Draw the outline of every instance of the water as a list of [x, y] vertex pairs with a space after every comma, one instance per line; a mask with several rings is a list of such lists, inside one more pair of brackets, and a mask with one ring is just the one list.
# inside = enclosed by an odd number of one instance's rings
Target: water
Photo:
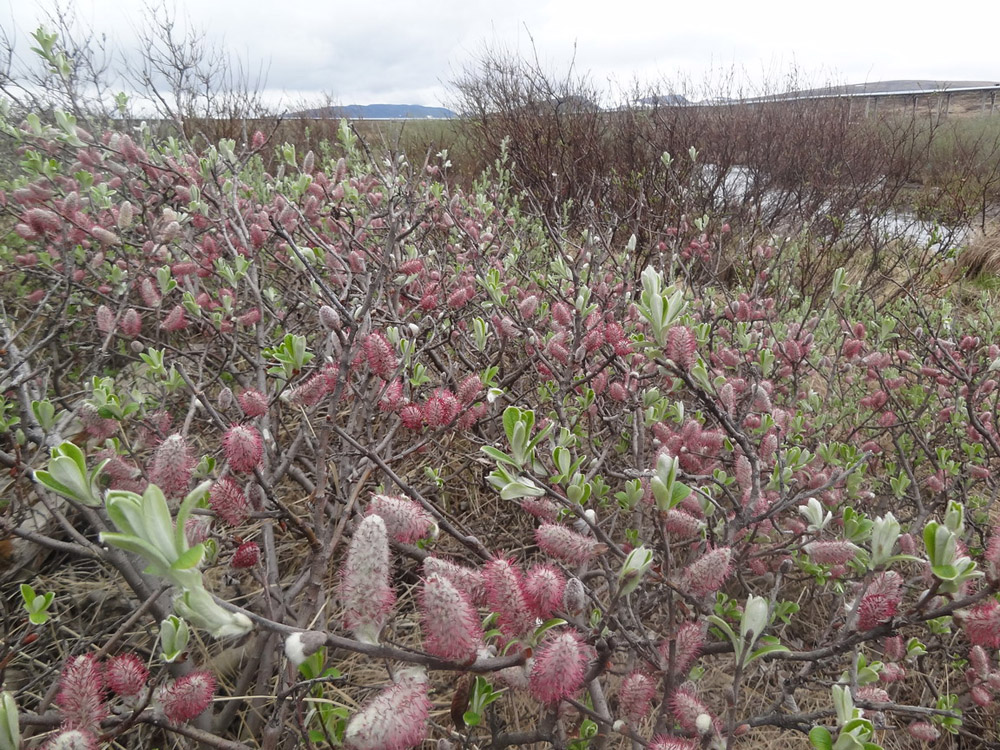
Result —
[[[873, 218], [856, 209], [844, 213], [842, 209], [837, 209], [829, 199], [820, 202], [809, 216], [798, 216], [800, 220], [813, 221], [835, 217], [840, 225], [838, 234], [851, 234], [857, 232], [870, 232], [872, 241], [884, 242], [901, 241], [938, 253], [953, 253], [967, 242], [971, 231], [969, 227], [944, 225], [921, 219], [911, 212], [899, 210], [887, 211]], [[756, 203], [763, 218], [776, 221], [789, 217], [788, 207], [795, 204], [797, 199], [793, 192], [773, 187], [760, 187], [770, 181], [769, 177], [743, 165], [730, 167], [720, 181], [716, 164], [705, 164], [696, 178], [695, 188], [704, 190], [712, 203], [713, 211], [724, 216], [729, 208]]]

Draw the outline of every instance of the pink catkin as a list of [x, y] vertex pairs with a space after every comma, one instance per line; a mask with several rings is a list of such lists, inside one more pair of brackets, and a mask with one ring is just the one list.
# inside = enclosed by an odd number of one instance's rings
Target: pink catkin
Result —
[[696, 750], [697, 746], [694, 740], [685, 738], [673, 737], [662, 735], [654, 737], [649, 746], [649, 750]]
[[560, 301], [554, 304], [551, 308], [552, 319], [560, 326], [569, 326], [573, 319], [573, 314], [571, 308], [565, 303]]
[[243, 326], [249, 327], [254, 325], [260, 321], [262, 317], [262, 315], [259, 308], [251, 308], [251, 309], [239, 316], [238, 315], [237, 321]]
[[28, 226], [37, 234], [48, 234], [53, 235], [57, 234], [61, 231], [63, 224], [62, 219], [55, 213], [49, 210], [41, 208], [32, 208], [25, 212], [22, 218], [23, 222]]
[[666, 351], [667, 356], [682, 370], [690, 370], [694, 363], [697, 344], [697, 339], [691, 330], [685, 326], [674, 326], [668, 332]]
[[530, 693], [539, 701], [547, 705], [554, 705], [577, 692], [582, 686], [590, 656], [589, 650], [576, 633], [571, 631], [565, 631], [547, 639], [535, 655], [529, 678]]
[[572, 577], [567, 580], [563, 593], [563, 607], [568, 613], [576, 615], [581, 614], [587, 605], [588, 601], [582, 581], [576, 577]]
[[882, 669], [879, 673], [879, 681], [888, 684], [901, 681], [906, 678], [906, 669], [894, 661], [883, 665]]
[[474, 661], [482, 641], [482, 634], [479, 617], [466, 595], [462, 592], [444, 576], [432, 574], [425, 579], [420, 596], [421, 625], [424, 635], [424, 649], [434, 656], [462, 663]]
[[993, 529], [983, 557], [987, 563], [987, 572], [991, 580], [997, 580], [1000, 576], [1000, 526]]
[[924, 742], [935, 742], [940, 736], [940, 731], [929, 722], [922, 721], [911, 723], [907, 728], [907, 732], [914, 738]]
[[250, 425], [237, 424], [230, 427], [223, 437], [223, 447], [225, 455], [233, 470], [241, 472], [251, 472], [260, 464], [263, 454], [263, 440], [256, 428]]
[[695, 535], [700, 529], [703, 524], [702, 521], [683, 510], [674, 508], [666, 512], [664, 519], [664, 530], [671, 535], [678, 538], [685, 539]]
[[147, 277], [140, 282], [140, 295], [144, 303], [149, 307], [158, 307], [162, 300], [156, 284], [152, 279]]
[[167, 498], [179, 498], [184, 496], [187, 492], [195, 462], [185, 439], [181, 434], [174, 434], [167, 437], [156, 450], [149, 474], [151, 482], [159, 487]]
[[902, 587], [903, 581], [900, 575], [894, 571], [885, 571], [875, 576], [858, 605], [858, 630], [863, 631], [868, 630], [887, 621], [895, 615], [902, 598]]
[[199, 671], [183, 676], [164, 686], [157, 693], [157, 697], [168, 719], [181, 723], [189, 721], [200, 715], [212, 702], [216, 685], [215, 679], [209, 672]]
[[805, 545], [804, 550], [810, 558], [813, 563], [829, 565], [842, 565], [853, 559], [858, 551], [858, 547], [849, 541], [841, 540], [833, 541], [814, 541]]
[[120, 239], [115, 233], [100, 226], [93, 226], [90, 231], [91, 235], [101, 244], [106, 245], [115, 245], [120, 244]]
[[438, 427], [448, 425], [459, 413], [461, 405], [453, 394], [445, 389], [438, 389], [422, 406], [422, 418], [424, 423], [432, 427]]
[[483, 385], [479, 375], [473, 374], [466, 377], [459, 386], [457, 397], [462, 404], [469, 404], [473, 402], [483, 389]]
[[44, 745], [44, 750], [98, 750], [99, 746], [97, 738], [90, 732], [77, 729], [69, 729], [60, 733]]
[[987, 679], [991, 671], [991, 666], [989, 657], [981, 646], [977, 645], [971, 648], [969, 654], [969, 660], [978, 677], [982, 679]]
[[331, 330], [339, 330], [341, 326], [341, 321], [339, 313], [331, 307], [326, 305], [320, 306], [319, 315], [320, 322], [327, 328]]
[[327, 382], [325, 377], [322, 373], [317, 373], [289, 392], [288, 397], [289, 402], [295, 405], [308, 408], [317, 405], [327, 393]]
[[542, 521], [554, 522], [558, 516], [559, 508], [550, 500], [546, 498], [523, 498], [518, 500], [520, 508], [534, 517]]
[[398, 678], [396, 683], [385, 689], [380, 693], [349, 721], [345, 731], [345, 743], [353, 750], [407, 750], [420, 744], [426, 738], [430, 707], [427, 692], [426, 675], [420, 670], [409, 670]]
[[135, 654], [128, 653], [108, 659], [105, 669], [108, 689], [121, 696], [136, 696], [146, 687], [149, 677], [149, 672], [143, 663]]
[[99, 732], [101, 720], [108, 716], [103, 697], [105, 684], [104, 674], [100, 664], [89, 654], [82, 656], [72, 657], [67, 663], [61, 675], [60, 688], [55, 700], [62, 713], [64, 727], [89, 732]]
[[1000, 648], [1000, 603], [991, 598], [979, 604], [966, 614], [963, 625], [966, 636], [972, 644], [992, 649]]
[[130, 339], [136, 338], [141, 331], [142, 323], [141, 317], [137, 310], [133, 308], [129, 308], [122, 318], [120, 325], [120, 329], [123, 336]]
[[666, 669], [672, 667], [672, 674], [678, 677], [685, 677], [700, 653], [705, 639], [705, 626], [697, 622], [688, 621], [680, 625], [673, 640], [674, 645], [673, 664], [670, 664], [670, 641], [663, 641], [658, 650], [663, 668]]
[[981, 707], [986, 708], [992, 704], [993, 700], [993, 696], [989, 689], [982, 685], [974, 685], [970, 691], [970, 696], [974, 703]]
[[185, 309], [179, 304], [172, 308], [160, 324], [161, 329], [167, 332], [173, 332], [185, 329], [188, 324], [186, 318]]
[[443, 559], [432, 556], [428, 556], [424, 559], [422, 567], [425, 576], [436, 574], [448, 579], [461, 591], [466, 594], [472, 604], [478, 606], [486, 603], [486, 592], [483, 573], [481, 571], [459, 565]]
[[718, 591], [731, 573], [731, 547], [718, 547], [706, 553], [686, 568], [682, 573], [682, 583], [691, 594], [698, 598]]
[[114, 331], [115, 327], [115, 315], [107, 305], [100, 305], [96, 311], [96, 323], [98, 330], [104, 333], [110, 333]]
[[484, 569], [484, 580], [487, 602], [490, 608], [498, 614], [498, 623], [502, 632], [510, 638], [516, 638], [524, 635], [534, 628], [535, 621], [526, 598], [521, 573], [515, 566], [505, 559], [498, 558], [487, 563]]
[[634, 671], [625, 677], [619, 689], [619, 708], [621, 712], [630, 723], [634, 725], [643, 719], [651, 708], [651, 702], [656, 693], [656, 683], [647, 675], [638, 671]]
[[569, 565], [577, 566], [589, 561], [607, 549], [604, 545], [597, 543], [594, 539], [575, 532], [559, 524], [543, 523], [535, 532], [535, 539], [540, 549], [547, 554]]
[[109, 459], [101, 471], [110, 477], [112, 481], [127, 480], [135, 479], [140, 473], [136, 466], [120, 457], [113, 450], [107, 449], [99, 452], [96, 456], [97, 460]]
[[241, 544], [234, 553], [231, 560], [231, 567], [235, 569], [247, 569], [255, 567], [260, 563], [260, 548], [258, 544], [252, 541]]
[[391, 345], [384, 335], [378, 332], [373, 332], [367, 336], [363, 344], [363, 349], [366, 361], [373, 373], [386, 380], [390, 379], [398, 364]]
[[545, 620], [550, 619], [561, 606], [566, 582], [564, 575], [555, 567], [548, 565], [535, 565], [527, 573], [524, 580], [524, 593], [533, 614], [540, 619]]
[[251, 389], [243, 392], [237, 397], [241, 408], [247, 416], [252, 418], [262, 416], [268, 412], [268, 401], [266, 396], [258, 390]]
[[479, 402], [470, 408], [465, 409], [461, 414], [456, 423], [457, 429], [461, 431], [470, 429], [474, 425], [487, 414], [489, 409], [487, 404], [483, 402]]
[[374, 495], [371, 500], [366, 511], [366, 515], [379, 514], [384, 520], [388, 534], [396, 541], [401, 543], [410, 544], [432, 535], [435, 525], [430, 515], [418, 504], [408, 499], [386, 495]]
[[890, 702], [890, 697], [885, 689], [875, 685], [865, 685], [858, 688], [855, 694], [855, 698], [859, 701], [878, 702]]
[[883, 660], [896, 662], [905, 658], [906, 650], [902, 637], [899, 635], [885, 638], [883, 642]]
[[241, 487], [233, 478], [226, 476], [214, 483], [210, 492], [209, 501], [212, 508], [216, 515], [231, 526], [239, 526], [248, 518], [250, 511], [250, 505]]
[[403, 391], [403, 385], [401, 380], [397, 378], [386, 385], [379, 402], [379, 410], [385, 412], [392, 412], [396, 411], [402, 401]]
[[348, 549], [341, 571], [340, 596], [344, 609], [344, 624], [360, 640], [370, 643], [376, 643], [380, 632], [395, 602], [395, 594], [390, 583], [391, 566], [387, 531], [383, 519], [377, 515], [369, 515], [358, 524]]
[[424, 416], [420, 407], [413, 404], [402, 407], [399, 412], [400, 419], [405, 427], [412, 430], [420, 429], [423, 425]]
[[703, 714], [710, 715], [706, 706], [696, 696], [692, 688], [682, 686], [674, 692], [670, 699], [670, 706], [675, 718], [682, 728], [689, 732], [697, 732], [697, 717]]
[[522, 299], [518, 304], [518, 310], [521, 316], [527, 320], [533, 318], [537, 312], [539, 304], [538, 296], [530, 295]]

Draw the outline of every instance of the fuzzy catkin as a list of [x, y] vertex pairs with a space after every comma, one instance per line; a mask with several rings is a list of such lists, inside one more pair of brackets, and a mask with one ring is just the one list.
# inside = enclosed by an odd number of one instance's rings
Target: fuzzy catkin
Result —
[[377, 643], [379, 634], [395, 601], [395, 594], [390, 583], [391, 565], [386, 526], [381, 516], [369, 515], [360, 522], [352, 538], [341, 572], [340, 596], [344, 609], [345, 626], [360, 640], [367, 643]]
[[424, 635], [424, 651], [441, 658], [464, 663], [474, 661], [483, 640], [479, 616], [465, 595], [443, 575], [431, 574], [424, 581], [419, 598], [421, 627]]
[[107, 716], [107, 708], [104, 702], [105, 679], [102, 668], [92, 654], [70, 658], [61, 674], [60, 689], [55, 700], [62, 713], [64, 727], [89, 732], [100, 732], [100, 721]]
[[345, 743], [353, 750], [407, 750], [420, 744], [426, 738], [430, 706], [427, 691], [426, 675], [422, 669], [410, 669], [397, 676], [396, 682], [382, 691], [348, 722], [345, 732]]
[[174, 434], [167, 437], [156, 450], [149, 474], [152, 482], [160, 487], [166, 497], [171, 498], [182, 498], [187, 492], [195, 462], [185, 439], [181, 434]]
[[693, 596], [700, 597], [713, 593], [719, 589], [731, 573], [731, 547], [718, 547], [703, 555], [683, 570], [681, 578], [683, 584]]
[[429, 513], [416, 503], [408, 499], [389, 495], [377, 494], [372, 497], [366, 510], [366, 515], [378, 515], [383, 518], [387, 531], [391, 538], [400, 543], [411, 544], [432, 534], [435, 524]]
[[198, 671], [178, 678], [172, 682], [165, 685], [157, 692], [157, 697], [166, 715], [171, 721], [182, 722], [190, 721], [200, 715], [212, 702], [216, 685], [214, 677], [206, 671]]
[[536, 655], [530, 674], [529, 681], [530, 691], [533, 697], [547, 705], [553, 705], [577, 692], [582, 686], [589, 658], [588, 649], [577, 634], [571, 631], [565, 631], [549, 638], [541, 647]]
[[498, 623], [502, 632], [510, 638], [517, 638], [529, 632], [535, 626], [535, 618], [531, 612], [525, 593], [523, 580], [520, 570], [509, 561], [498, 557], [485, 565], [484, 572], [487, 603], [492, 610], [498, 613]]
[[577, 533], [559, 524], [544, 523], [534, 531], [536, 540], [540, 549], [547, 554], [569, 565], [577, 566], [589, 561], [606, 549], [604, 545], [597, 542], [592, 538]]
[[258, 430], [251, 425], [241, 424], [231, 425], [223, 438], [223, 447], [225, 455], [233, 470], [246, 473], [251, 472], [259, 465], [263, 455], [263, 440]]

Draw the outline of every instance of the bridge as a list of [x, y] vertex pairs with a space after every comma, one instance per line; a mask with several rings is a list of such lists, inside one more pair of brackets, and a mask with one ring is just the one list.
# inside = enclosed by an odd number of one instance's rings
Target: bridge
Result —
[[[835, 89], [817, 90], [739, 99], [735, 101], [742, 104], [758, 104], [813, 100], [848, 100], [850, 104], [858, 100], [864, 101], [865, 117], [874, 116], [878, 113], [880, 102], [898, 105], [910, 105], [915, 112], [922, 99], [929, 110], [936, 112], [939, 117], [947, 117], [952, 111], [953, 103], [962, 102], [965, 114], [978, 108], [980, 114], [992, 116], [996, 109], [997, 96], [1000, 91], [1000, 82], [976, 85], [971, 85], [901, 88], [884, 88], [868, 89], [869, 83]], [[869, 84], [876, 87], [880, 84]]]

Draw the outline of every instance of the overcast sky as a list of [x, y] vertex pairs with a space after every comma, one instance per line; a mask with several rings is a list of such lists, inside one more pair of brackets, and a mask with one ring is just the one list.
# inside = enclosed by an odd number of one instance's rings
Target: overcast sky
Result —
[[[637, 78], [643, 82], [690, 81], [695, 85], [726, 80], [731, 72], [754, 87], [766, 80], [781, 90], [793, 69], [798, 71], [800, 83], [811, 86], [895, 79], [1000, 80], [1000, 56], [996, 40], [1000, 8], [993, 0], [938, 2], [890, 0], [840, 0], [832, 4], [793, 0], [768, 1], [571, 0], [228, 0], [166, 0], [178, 22], [205, 31], [213, 44], [265, 69], [270, 100], [287, 106], [331, 96], [337, 103], [396, 103], [447, 105], [454, 101], [448, 83], [490, 43], [531, 55], [532, 40], [547, 69], [564, 72], [576, 49], [576, 67], [602, 89], [625, 85]], [[107, 34], [116, 48], [133, 53], [147, 4], [139, 0], [63, 0], [63, 5], [74, 9], [83, 27]], [[35, 0], [0, 0], [0, 27], [23, 43], [51, 3]], [[668, 82], [660, 90], [681, 88]]]

